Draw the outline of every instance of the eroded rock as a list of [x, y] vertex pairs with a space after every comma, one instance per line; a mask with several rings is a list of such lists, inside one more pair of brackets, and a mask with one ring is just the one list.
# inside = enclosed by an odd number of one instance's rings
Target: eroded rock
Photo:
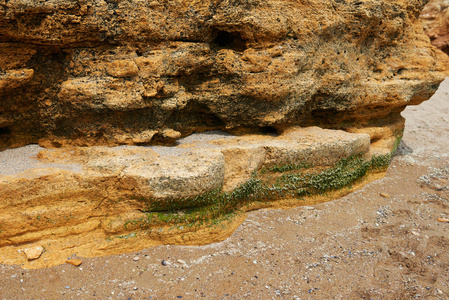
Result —
[[445, 0], [431, 0], [425, 7], [421, 13], [420, 17], [423, 21], [424, 32], [431, 38], [433, 44], [440, 49], [449, 54], [449, 9], [449, 2]]
[[[424, 35], [418, 16], [426, 0], [304, 1], [227, 0], [223, 1], [92, 1], [56, 1], [0, 0], [0, 250], [3, 263], [23, 263], [28, 267], [48, 266], [64, 262], [63, 258], [71, 255], [90, 256], [118, 253], [160, 244], [202, 244], [222, 240], [237, 227], [245, 211], [262, 207], [312, 204], [349, 192], [341, 188], [361, 184], [367, 178], [385, 170], [400, 139], [405, 124], [400, 112], [408, 105], [418, 104], [430, 97], [443, 79], [443, 67], [437, 60], [438, 52]], [[46, 245], [46, 261], [38, 260], [33, 265], [18, 258], [16, 246], [36, 242]]]
[[422, 12], [420, 16], [423, 24], [424, 32], [428, 35], [431, 40], [432, 44], [442, 51], [436, 51], [440, 61], [445, 64], [446, 70], [446, 75], [449, 75], [449, 57], [447, 56], [449, 52], [449, 3], [447, 0], [431, 0], [425, 7]]
[[17, 0], [0, 3], [0, 149], [34, 143], [49, 147], [69, 145], [108, 145], [170, 142], [196, 131], [219, 129], [231, 132], [255, 132], [259, 129], [274, 128], [279, 131], [292, 126], [316, 126], [336, 128], [360, 128], [371, 122], [397, 117], [406, 105], [417, 104], [429, 98], [443, 78], [434, 50], [423, 33], [418, 16], [426, 2], [422, 0], [306, 1], [152, 1], [40, 1]]
[[[179, 140], [178, 145], [172, 147], [162, 146], [74, 147], [70, 148], [46, 149], [36, 145], [32, 145], [0, 152], [0, 160], [3, 164], [0, 174], [0, 250], [6, 259], [16, 244], [26, 244], [37, 240], [48, 246], [47, 266], [58, 262], [64, 251], [76, 251], [65, 255], [76, 253], [81, 256], [101, 255], [121, 252], [163, 243], [203, 243], [223, 239], [239, 224], [210, 231], [210, 224], [203, 228], [201, 224], [206, 220], [213, 221], [228, 216], [229, 220], [241, 219], [234, 213], [259, 206], [265, 207], [272, 200], [288, 199], [288, 206], [313, 203], [302, 198], [321, 189], [332, 191], [361, 180], [371, 168], [367, 163], [374, 157], [383, 157], [384, 149], [371, 146], [369, 134], [363, 133], [351, 133], [314, 127], [303, 128], [293, 127], [278, 136], [257, 134], [235, 136], [219, 131], [194, 134]], [[351, 165], [351, 159], [356, 159], [357, 163], [345, 171], [346, 165]], [[179, 227], [177, 231], [166, 230], [174, 224]]]

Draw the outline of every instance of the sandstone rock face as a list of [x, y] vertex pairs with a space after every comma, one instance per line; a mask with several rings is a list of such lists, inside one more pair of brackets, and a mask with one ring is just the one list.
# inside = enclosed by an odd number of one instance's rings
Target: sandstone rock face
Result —
[[449, 54], [449, 1], [445, 0], [432, 0], [426, 5], [421, 14], [420, 17], [423, 23], [424, 31], [430, 38], [432, 42], [432, 44], [446, 53]]
[[196, 131], [220, 129], [232, 132], [253, 132], [259, 129], [281, 131], [291, 126], [315, 125], [330, 128], [356, 128], [378, 124], [379, 120], [399, 118], [399, 113], [406, 105], [419, 103], [433, 94], [442, 78], [441, 67], [435, 60], [435, 53], [423, 32], [418, 17], [427, 0], [373, 0], [267, 1], [251, 0], [157, 1], [123, 0], [108, 1], [80, 0], [35, 1], [27, 0], [0, 1], [0, 149], [34, 143], [45, 146], [143, 144], [170, 142]]
[[[397, 139], [394, 126], [384, 128], [382, 145], [369, 142], [372, 138], [366, 133], [351, 133], [314, 127], [304, 128], [292, 127], [279, 136], [257, 134], [236, 136], [220, 131], [193, 134], [179, 140], [177, 147], [157, 146], [77, 147], [54, 149], [46, 149], [34, 144], [0, 152], [0, 263], [19, 263], [32, 268], [64, 263], [67, 257], [75, 253], [81, 256], [101, 255], [131, 251], [163, 243], [188, 244], [201, 244], [222, 240], [235, 229], [241, 219], [235, 212], [274, 205], [276, 200], [288, 199], [280, 207], [314, 204], [321, 199], [307, 196], [322, 191], [332, 192], [358, 182], [371, 169], [366, 162], [386, 154]], [[45, 260], [27, 261], [17, 253], [17, 245], [26, 245], [37, 241], [46, 247]], [[216, 228], [212, 224], [201, 226], [204, 221], [214, 222], [226, 215], [232, 223]], [[356, 163], [340, 161], [358, 156]], [[41, 254], [32, 257], [27, 259], [37, 259]]]
[[428, 35], [431, 40], [432, 44], [440, 50], [436, 52], [438, 58], [444, 65], [446, 70], [445, 73], [447, 77], [449, 74], [449, 56], [448, 58], [449, 50], [449, 1], [445, 0], [431, 0], [425, 7], [422, 12], [420, 16], [423, 24], [424, 32]]

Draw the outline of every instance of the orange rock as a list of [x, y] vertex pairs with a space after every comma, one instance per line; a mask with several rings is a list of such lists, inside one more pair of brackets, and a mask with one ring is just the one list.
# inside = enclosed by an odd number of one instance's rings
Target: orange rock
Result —
[[[416, 11], [422, 11], [425, 1], [396, 0], [382, 1], [284, 0], [252, 1], [247, 6], [224, 1], [184, 1], [179, 5], [157, 5], [157, 2], [121, 0], [119, 7], [103, 1], [88, 10], [68, 0], [60, 0], [50, 5], [45, 1], [15, 0], [0, 8], [0, 37], [8, 37], [0, 40], [0, 149], [38, 142], [46, 147], [167, 143], [193, 132], [211, 129], [241, 130], [283, 130], [293, 125], [333, 128], [355, 128], [388, 123], [388, 118], [399, 118], [404, 107], [427, 100], [444, 78], [441, 65], [436, 62], [436, 51], [423, 32]], [[30, 19], [42, 19], [38, 24], [22, 22], [23, 15]], [[31, 58], [33, 69], [29, 69]]]
[[420, 16], [421, 21], [422, 20], [424, 31], [429, 37], [433, 45], [442, 51], [436, 53], [439, 61], [445, 65], [446, 70], [445, 72], [448, 77], [449, 75], [449, 9], [446, 0], [431, 0], [424, 8]]
[[78, 259], [70, 259], [65, 262], [67, 263], [78, 267], [79, 266], [82, 264], [82, 260]]
[[44, 250], [45, 249], [41, 246], [34, 246], [36, 247], [27, 248], [23, 250], [28, 260], [32, 260], [37, 259], [41, 256]]

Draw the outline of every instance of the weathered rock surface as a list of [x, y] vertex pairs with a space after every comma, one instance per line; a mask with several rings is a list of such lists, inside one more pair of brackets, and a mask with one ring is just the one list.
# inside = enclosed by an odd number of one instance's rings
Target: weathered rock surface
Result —
[[[235, 229], [242, 217], [238, 212], [271, 205], [271, 200], [285, 201], [284, 206], [315, 203], [319, 198], [306, 197], [361, 183], [365, 175], [388, 162], [405, 125], [400, 113], [407, 105], [418, 104], [430, 97], [444, 78], [442, 65], [436, 60], [437, 52], [423, 32], [418, 16], [426, 0], [381, 0], [265, 1], [254, 0], [156, 1], [124, 0], [119, 1], [69, 0], [42, 1], [18, 0], [0, 0], [0, 196], [0, 263], [23, 263], [28, 267], [50, 266], [75, 253], [84, 256], [117, 253], [163, 243], [202, 244], [221, 240]], [[17, 247], [38, 242], [45, 247], [44, 258], [24, 262], [17, 255]], [[227, 225], [218, 228], [203, 220]]]
[[[16, 245], [24, 245], [37, 241], [46, 247], [46, 261], [28, 263], [26, 267], [45, 266], [64, 262], [66, 257], [76, 252], [81, 256], [102, 255], [141, 248], [162, 243], [205, 243], [222, 239], [235, 229], [239, 222], [235, 222], [224, 229], [209, 229], [187, 228], [179, 234], [167, 228], [173, 225], [156, 222], [155, 227], [147, 224], [150, 201], [161, 203], [180, 202], [180, 217], [189, 212], [181, 207], [184, 199], [197, 197], [215, 191], [231, 192], [245, 184], [259, 172], [258, 178], [264, 178], [264, 172], [273, 167], [283, 166], [292, 167], [307, 164], [317, 171], [329, 168], [342, 159], [359, 154], [366, 160], [373, 154], [383, 154], [391, 148], [388, 137], [394, 137], [395, 126], [384, 128], [384, 144], [376, 147], [370, 144], [370, 135], [365, 133], [350, 133], [338, 130], [321, 129], [317, 127], [301, 128], [291, 128], [279, 136], [259, 135], [234, 136], [221, 131], [194, 134], [179, 140], [177, 147], [155, 146], [81, 147], [53, 149], [45, 149], [36, 144], [0, 152], [0, 225], [0, 263], [18, 263]], [[309, 204], [306, 200], [295, 199], [296, 203]], [[269, 173], [269, 178], [283, 173]], [[261, 200], [270, 198], [263, 196]], [[142, 225], [150, 226], [142, 229]]]
[[2, 0], [0, 7], [0, 149], [39, 142], [42, 146], [143, 144], [169, 142], [196, 131], [215, 129], [245, 132], [257, 129], [281, 131], [290, 126], [313, 125], [330, 128], [358, 128], [388, 118], [396, 118], [405, 105], [416, 104], [429, 98], [443, 78], [433, 48], [424, 34], [418, 17], [427, 0], [379, 0], [261, 1], [257, 0], [155, 1], [123, 0], [119, 1], [69, 0], [48, 1]]
[[424, 31], [431, 39], [432, 43], [433, 44], [440, 49], [449, 54], [449, 9], [449, 1], [445, 0], [432, 0], [426, 5], [421, 14], [420, 17], [422, 19]]
[[445, 53], [437, 52], [440, 61], [444, 63], [446, 68], [446, 75], [449, 75], [449, 57], [447, 56], [449, 53], [449, 1], [445, 0], [431, 0], [424, 8], [420, 16], [423, 24], [424, 32], [428, 35], [431, 40], [432, 44]]

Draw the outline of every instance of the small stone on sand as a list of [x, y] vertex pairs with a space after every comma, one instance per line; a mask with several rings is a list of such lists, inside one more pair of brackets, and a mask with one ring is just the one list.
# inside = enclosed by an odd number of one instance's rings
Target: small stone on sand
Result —
[[166, 266], [170, 265], [170, 262], [166, 261], [167, 260], [162, 260], [161, 264], [164, 266]]
[[82, 262], [80, 259], [70, 259], [65, 262], [67, 263], [78, 267], [79, 266], [83, 263]]
[[42, 254], [44, 250], [45, 249], [41, 246], [34, 246], [36, 247], [28, 248], [24, 249], [24, 252], [28, 260], [33, 260], [39, 258]]
[[380, 196], [384, 198], [390, 198], [390, 195], [386, 193], [380, 193]]

